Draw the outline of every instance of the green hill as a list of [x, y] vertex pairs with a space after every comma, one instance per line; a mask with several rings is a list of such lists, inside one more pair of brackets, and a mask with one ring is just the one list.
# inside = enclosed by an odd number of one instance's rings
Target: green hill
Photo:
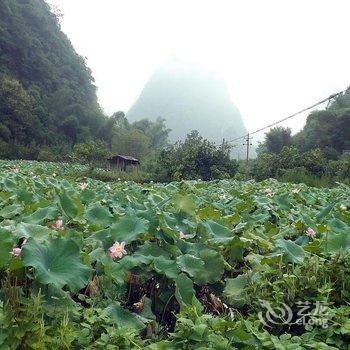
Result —
[[97, 103], [96, 90], [91, 73], [85, 62], [84, 58], [78, 55], [67, 37], [61, 30], [58, 18], [51, 12], [48, 4], [43, 0], [0, 0], [0, 157], [35, 157], [35, 154], [23, 154], [31, 144], [31, 152], [37, 152], [36, 146], [61, 144], [65, 143], [69, 145], [96, 135], [105, 120]]

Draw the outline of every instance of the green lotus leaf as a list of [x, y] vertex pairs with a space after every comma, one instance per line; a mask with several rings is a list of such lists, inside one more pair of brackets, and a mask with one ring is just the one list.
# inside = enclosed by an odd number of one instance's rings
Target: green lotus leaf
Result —
[[204, 226], [209, 234], [214, 238], [210, 240], [212, 241], [212, 242], [220, 244], [221, 243], [225, 243], [231, 241], [235, 236], [233, 232], [228, 228], [212, 220], [209, 220], [204, 223]]
[[149, 225], [147, 220], [140, 218], [130, 212], [129, 214], [127, 214], [111, 227], [111, 236], [114, 241], [125, 241], [127, 244], [137, 239], [143, 233], [147, 232]]
[[172, 200], [176, 210], [180, 212], [183, 212], [190, 215], [193, 215], [195, 212], [196, 207], [195, 202], [193, 198], [189, 196], [184, 196], [177, 194], [179, 195], [174, 196], [173, 200]]
[[84, 212], [84, 207], [80, 199], [78, 198], [73, 198], [67, 194], [63, 193], [65, 194], [60, 195], [59, 198], [59, 205], [63, 215], [69, 219], [73, 219], [80, 215]]
[[113, 216], [108, 209], [104, 207], [99, 204], [94, 204], [94, 205], [90, 207], [87, 211], [85, 215], [85, 217], [90, 223], [100, 225], [98, 226], [105, 227], [107, 226], [112, 222]]
[[18, 190], [17, 188], [16, 194], [19, 202], [23, 202], [25, 204], [29, 204], [33, 202], [33, 194], [30, 192], [25, 188], [19, 188]]
[[153, 312], [151, 307], [152, 305], [152, 300], [149, 298], [145, 298], [145, 301], [144, 306], [140, 314], [141, 317], [147, 320], [156, 320], [156, 317]]
[[182, 255], [177, 258], [177, 263], [181, 270], [184, 272], [188, 273], [190, 277], [202, 276], [205, 272], [205, 265], [203, 260], [195, 256], [188, 254], [184, 254], [186, 255]]
[[220, 280], [224, 272], [224, 260], [221, 254], [213, 250], [208, 249], [204, 249], [199, 252], [198, 256], [204, 263], [204, 269], [193, 277], [194, 282], [199, 285], [208, 283], [212, 284]]
[[342, 232], [347, 229], [348, 229], [349, 226], [344, 222], [343, 221], [336, 218], [331, 220], [328, 223], [328, 225], [332, 231], [338, 232]]
[[143, 265], [147, 265], [152, 261], [149, 258], [142, 255], [135, 254], [133, 255], [128, 255], [119, 260], [119, 264], [126, 270], [130, 270], [134, 268], [135, 267]]
[[58, 209], [50, 206], [48, 207], [40, 208], [38, 209], [33, 213], [23, 218], [22, 221], [27, 223], [36, 224], [43, 224], [45, 221], [52, 220], [56, 219], [58, 215]]
[[181, 306], [190, 305], [192, 305], [193, 298], [195, 297], [192, 280], [186, 275], [186, 274], [182, 273], [176, 278], [175, 283], [176, 288], [175, 291], [175, 295], [177, 300]]
[[0, 217], [7, 219], [10, 219], [22, 213], [23, 209], [22, 205], [17, 204], [13, 204], [5, 207], [0, 210]]
[[342, 250], [345, 251], [349, 251], [350, 249], [350, 229], [340, 233], [329, 233], [325, 238], [322, 245], [324, 251], [331, 253], [333, 252], [337, 252]]
[[16, 190], [17, 186], [16, 182], [13, 181], [9, 179], [5, 179], [4, 184], [3, 182], [4, 186], [4, 187], [8, 192], [12, 192]]
[[321, 211], [316, 217], [317, 222], [322, 222], [325, 217], [327, 217], [327, 216], [332, 210], [335, 204], [336, 203], [332, 203], [330, 204]]
[[148, 242], [144, 242], [144, 244], [139, 247], [135, 253], [136, 254], [140, 255], [144, 255], [146, 257], [151, 257], [153, 258], [163, 256], [163, 257], [168, 259], [170, 256], [165, 250], [156, 243], [150, 242], [146, 241]]
[[305, 256], [305, 252], [303, 248], [295, 243], [289, 240], [281, 239], [275, 240], [275, 244], [283, 254], [284, 258], [286, 262], [299, 263], [303, 262]]
[[289, 195], [285, 194], [286, 195], [279, 196], [275, 198], [275, 200], [280, 210], [290, 210], [291, 206], [291, 200]]
[[21, 223], [19, 224], [18, 224], [14, 231], [15, 235], [19, 238], [25, 237], [26, 238], [30, 238], [30, 237], [34, 238], [37, 242], [49, 242], [54, 232], [50, 229], [44, 226], [39, 225], [35, 224], [25, 223]]
[[82, 263], [79, 246], [72, 240], [63, 238], [53, 240], [49, 243], [43, 243], [41, 244], [30, 238], [24, 246], [22, 250], [22, 259], [24, 266], [30, 266], [35, 268], [35, 277], [41, 284], [51, 284], [57, 287], [63, 287], [67, 285], [72, 291], [77, 291], [86, 285], [89, 279], [90, 269]]
[[145, 323], [143, 323], [141, 319], [137, 314], [133, 313], [128, 310], [123, 308], [121, 305], [115, 302], [116, 303], [114, 303], [108, 307], [109, 314], [111, 317], [112, 321], [116, 324], [118, 328], [123, 329], [129, 330], [132, 329], [139, 331], [140, 331], [146, 327]]
[[230, 304], [236, 307], [239, 307], [245, 304], [246, 297], [245, 292], [245, 288], [248, 283], [249, 279], [248, 275], [240, 275], [235, 278], [229, 279], [227, 279], [225, 289], [224, 287], [223, 295], [227, 300]]
[[163, 256], [159, 256], [159, 257], [153, 259], [153, 266], [156, 272], [165, 274], [168, 278], [172, 279], [176, 279], [178, 276], [180, 271], [175, 261], [173, 260], [168, 259]]
[[0, 229], [0, 267], [4, 267], [11, 259], [11, 253], [12, 249], [16, 243], [14, 237], [11, 233], [11, 232], [5, 229], [1, 228]]

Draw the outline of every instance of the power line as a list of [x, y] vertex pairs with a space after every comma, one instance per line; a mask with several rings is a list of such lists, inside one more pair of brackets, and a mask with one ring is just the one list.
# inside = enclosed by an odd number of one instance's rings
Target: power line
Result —
[[[266, 126], [244, 135], [228, 141], [225, 141], [226, 144], [234, 142], [245, 138], [249, 138], [252, 135], [272, 127], [292, 118], [313, 108], [317, 107], [317, 106], [333, 99], [349, 90], [349, 88], [346, 89], [341, 91], [337, 93], [330, 95], [329, 97], [322, 100], [295, 113]], [[247, 142], [247, 147], [249, 147], [249, 142]], [[218, 146], [220, 145], [215, 145]]]

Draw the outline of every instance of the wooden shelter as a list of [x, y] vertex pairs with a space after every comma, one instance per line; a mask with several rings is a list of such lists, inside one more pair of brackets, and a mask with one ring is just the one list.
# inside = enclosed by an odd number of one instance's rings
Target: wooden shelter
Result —
[[111, 168], [118, 169], [124, 171], [126, 171], [127, 167], [136, 167], [140, 165], [140, 161], [134, 157], [121, 155], [117, 155], [108, 159], [110, 169]]

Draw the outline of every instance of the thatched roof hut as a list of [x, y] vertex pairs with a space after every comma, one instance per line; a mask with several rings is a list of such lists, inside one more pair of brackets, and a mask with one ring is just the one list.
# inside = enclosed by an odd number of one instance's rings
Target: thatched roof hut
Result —
[[134, 157], [121, 155], [116, 155], [108, 159], [109, 164], [110, 168], [114, 168], [126, 171], [127, 167], [134, 166], [138, 166], [140, 165], [140, 161]]

